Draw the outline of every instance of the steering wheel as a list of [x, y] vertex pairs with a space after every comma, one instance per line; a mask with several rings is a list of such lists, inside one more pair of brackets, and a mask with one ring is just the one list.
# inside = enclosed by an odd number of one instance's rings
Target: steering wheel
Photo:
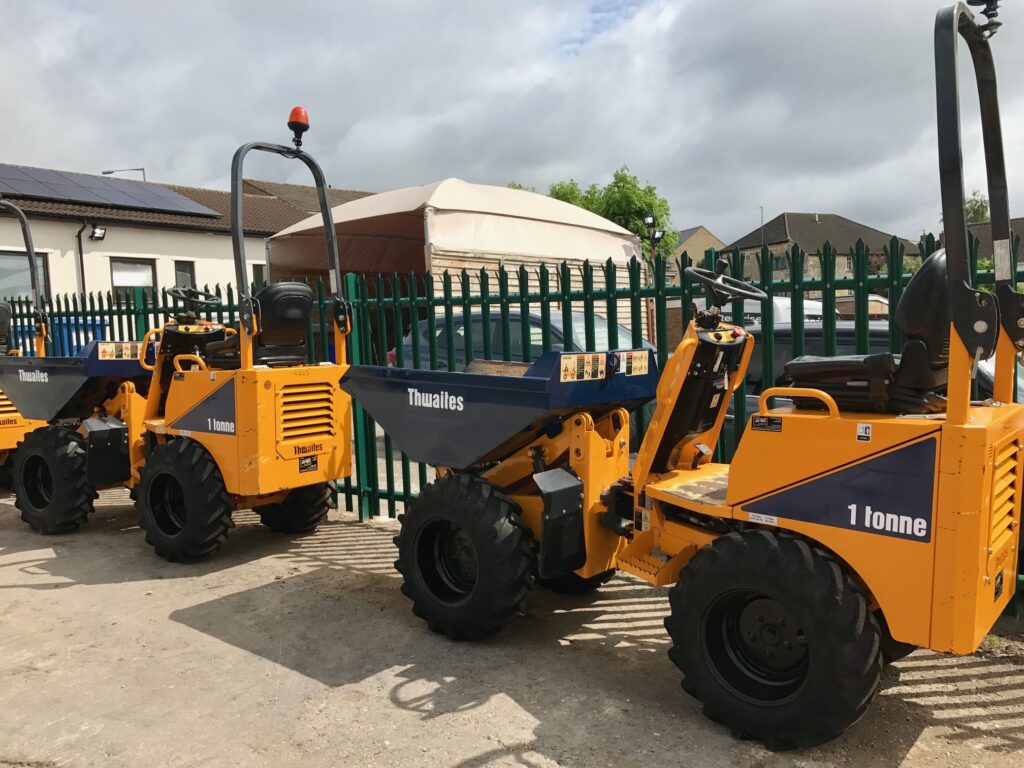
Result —
[[222, 302], [220, 297], [213, 293], [199, 290], [195, 288], [186, 288], [174, 287], [167, 290], [167, 295], [180, 300], [188, 304], [192, 304], [198, 306], [220, 306]]
[[764, 291], [748, 283], [714, 271], [698, 267], [685, 267], [684, 273], [689, 277], [707, 286], [715, 307], [731, 301], [746, 299], [761, 301], [767, 300], [768, 296]]

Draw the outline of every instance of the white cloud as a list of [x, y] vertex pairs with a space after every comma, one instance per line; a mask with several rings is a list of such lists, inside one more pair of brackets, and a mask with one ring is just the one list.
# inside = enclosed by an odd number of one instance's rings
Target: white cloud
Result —
[[[678, 227], [703, 223], [729, 241], [757, 226], [759, 204], [771, 215], [783, 210], [833, 211], [910, 237], [937, 224], [939, 206], [935, 141], [932, 42], [933, 0], [839, 2], [719, 0], [715, 2], [507, 2], [224, 2], [0, 2], [0, 66], [7, 75], [0, 139], [2, 161], [90, 172], [109, 167], [144, 164], [151, 179], [226, 188], [231, 152], [248, 139], [287, 140], [284, 119], [294, 103], [308, 106], [314, 126], [306, 141], [335, 186], [379, 190], [452, 176], [500, 184], [514, 179], [543, 189], [553, 180], [605, 181], [623, 163], [669, 198]], [[993, 42], [1000, 71], [1013, 213], [1024, 213], [1024, 84], [1014, 78], [1024, 67], [1024, 10], [1007, 3], [1004, 28]], [[968, 188], [983, 187], [974, 96], [964, 96]], [[302, 170], [261, 158], [246, 169], [249, 175], [303, 181]]]

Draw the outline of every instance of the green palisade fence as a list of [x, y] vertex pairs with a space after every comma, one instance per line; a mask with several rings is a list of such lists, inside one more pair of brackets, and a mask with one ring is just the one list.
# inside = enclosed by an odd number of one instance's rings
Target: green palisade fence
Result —
[[[594, 350], [651, 345], [663, 366], [688, 323], [691, 303], [704, 304], [702, 290], [682, 275], [685, 265], [695, 263], [711, 268], [720, 257], [728, 260], [733, 275], [756, 283], [772, 297], [789, 297], [789, 317], [776, 317], [772, 300], [761, 305], [759, 347], [754, 354], [762, 372], [759, 386], [771, 386], [783, 360], [778, 354], [777, 328], [788, 326], [789, 346], [784, 356], [871, 352], [870, 296], [888, 297], [887, 349], [898, 353], [903, 342], [893, 324], [896, 304], [919, 261], [940, 246], [930, 234], [919, 242], [920, 257], [907, 257], [905, 243], [893, 237], [879, 260], [860, 240], [844, 255], [828, 242], [811, 252], [795, 245], [779, 255], [764, 247], [756, 254], [725, 253], [683, 254], [677, 263], [565, 263], [507, 270], [428, 274], [345, 275], [345, 291], [355, 310], [355, 330], [348, 342], [352, 364], [393, 365], [433, 369], [458, 368], [475, 359], [532, 361], [540, 352], [564, 347], [566, 338], [576, 350]], [[50, 323], [49, 355], [72, 355], [89, 340], [137, 340], [180, 305], [162, 290], [136, 288], [129, 291], [55, 296], [45, 307]], [[346, 507], [362, 517], [395, 516], [433, 475], [427, 467], [414, 464], [357, 404], [354, 409], [354, 477], [343, 482]], [[310, 362], [331, 360], [330, 291], [322, 281], [314, 282], [315, 308], [307, 333]], [[751, 411], [746, 398], [757, 394], [749, 380], [740, 387], [733, 404], [734, 419], [715, 450], [720, 460], [729, 461]], [[26, 298], [11, 299], [14, 308], [13, 343], [33, 355], [31, 308]], [[236, 324], [238, 307], [233, 287], [205, 287], [222, 298], [222, 306], [203, 308], [206, 320]], [[853, 349], [840, 349], [836, 316], [837, 298], [853, 297]], [[818, 348], [809, 349], [804, 307], [812, 299], [822, 303]], [[993, 286], [992, 266], [978, 267], [976, 239], [971, 241], [971, 260], [975, 286]], [[735, 324], [749, 319], [743, 301], [722, 309]], [[650, 408], [636, 412], [636, 442], [643, 435]], [[1014, 239], [1014, 254], [1020, 256], [1020, 239]], [[1018, 281], [1024, 281], [1024, 269], [1018, 268]]]
[[[776, 318], [772, 301], [762, 304], [758, 356], [762, 372], [778, 371], [776, 328], [787, 325], [790, 342], [785, 357], [808, 353], [837, 354], [836, 297], [853, 296], [853, 351], [864, 354], [870, 350], [869, 295], [888, 297], [888, 348], [897, 353], [903, 343], [893, 323], [896, 303], [919, 260], [906, 257], [904, 243], [893, 237], [875, 274], [870, 274], [869, 249], [860, 241], [843, 256], [828, 242], [809, 253], [796, 244], [779, 256], [766, 247], [752, 257], [710, 250], [692, 260], [685, 252], [675, 264], [659, 259], [653, 264], [567, 263], [509, 270], [432, 274], [345, 275], [345, 290], [355, 309], [355, 331], [349, 343], [352, 364], [394, 365], [418, 368], [460, 368], [473, 359], [533, 361], [540, 352], [563, 347], [566, 338], [580, 351], [651, 345], [663, 367], [685, 327], [692, 302], [704, 303], [700, 286], [678, 276], [689, 262], [711, 267], [720, 257], [728, 260], [733, 276], [754, 281], [773, 298], [789, 297], [790, 316]], [[162, 290], [135, 288], [130, 291], [59, 295], [47, 302], [50, 355], [73, 355], [89, 340], [137, 340], [181, 305]], [[401, 503], [413, 497], [429, 473], [425, 467], [414, 466], [359, 407], [355, 414], [356, 482], [352, 485], [361, 515], [396, 514]], [[331, 360], [330, 290], [319, 280], [314, 283], [315, 307], [307, 335], [310, 362]], [[728, 461], [750, 414], [745, 395], [756, 395], [744, 381], [735, 397], [733, 426], [719, 447], [720, 458]], [[34, 330], [28, 299], [14, 298], [13, 344], [32, 355]], [[222, 298], [221, 306], [202, 309], [205, 320], [236, 324], [238, 308], [232, 285], [204, 287]], [[805, 299], [821, 301], [820, 349], [807, 349]], [[976, 286], [993, 285], [993, 269], [977, 269], [977, 241], [971, 242]], [[732, 322], [743, 323], [748, 312], [742, 302], [735, 302], [722, 311]], [[939, 246], [930, 234], [918, 244], [923, 258]], [[647, 413], [637, 412], [638, 438], [644, 431]], [[845, 258], [848, 274], [837, 278], [837, 263]], [[1024, 281], [1024, 269], [1018, 269], [1018, 279]], [[773, 383], [762, 376], [761, 387]]]

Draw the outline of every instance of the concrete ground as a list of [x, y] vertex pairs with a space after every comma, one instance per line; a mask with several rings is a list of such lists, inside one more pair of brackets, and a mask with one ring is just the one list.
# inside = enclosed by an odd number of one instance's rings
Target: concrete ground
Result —
[[0, 752], [0, 766], [302, 766], [645, 766], [1020, 766], [1024, 752], [1024, 642], [992, 637], [980, 653], [961, 659], [920, 651], [886, 671], [883, 689], [864, 719], [837, 741], [815, 750], [775, 754], [752, 742], [735, 742], [723, 728], [704, 719], [665, 654], [666, 593], [620, 577], [585, 599], [532, 593], [526, 615], [488, 642], [458, 645], [432, 634], [412, 614], [392, 568], [394, 523], [359, 524], [335, 514], [314, 536], [290, 537], [273, 534], [244, 512], [223, 553], [198, 567], [164, 563], [144, 543], [125, 494], [108, 494], [85, 529], [65, 537], [36, 537], [21, 523], [9, 499], [0, 500]]

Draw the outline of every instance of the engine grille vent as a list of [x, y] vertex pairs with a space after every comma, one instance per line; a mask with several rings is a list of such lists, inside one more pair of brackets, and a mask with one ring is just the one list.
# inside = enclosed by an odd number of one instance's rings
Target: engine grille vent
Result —
[[291, 384], [281, 387], [278, 393], [278, 434], [281, 441], [309, 440], [319, 438], [329, 438], [335, 435], [335, 423], [333, 390], [330, 384], [321, 382], [312, 384]]
[[2, 392], [0, 392], [0, 416], [9, 416], [17, 414], [17, 410], [6, 395]]
[[993, 551], [998, 551], [1014, 533], [1019, 523], [1021, 477], [1020, 446], [1017, 440], [1012, 440], [995, 449], [991, 511], [991, 526], [990, 545]]

